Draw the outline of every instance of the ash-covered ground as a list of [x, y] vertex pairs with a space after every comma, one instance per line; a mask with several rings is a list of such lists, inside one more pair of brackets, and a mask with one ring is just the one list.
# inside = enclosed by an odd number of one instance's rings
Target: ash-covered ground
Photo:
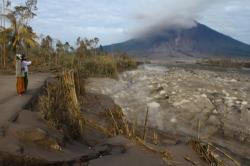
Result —
[[111, 96], [117, 105], [122, 107], [124, 113], [131, 122], [143, 125], [147, 108], [149, 109], [149, 126], [171, 134], [180, 134], [189, 137], [195, 137], [199, 136], [202, 140], [215, 143], [221, 147], [223, 147], [233, 153], [249, 160], [250, 158], [250, 151], [248, 147], [250, 147], [250, 70], [248, 75], [246, 71], [236, 70], [212, 70], [195, 68], [190, 68], [171, 66], [150, 65], [142, 65], [136, 70], [124, 72], [120, 75], [119, 80], [115, 80], [104, 78], [94, 78], [88, 79], [86, 90], [96, 93], [100, 93]]

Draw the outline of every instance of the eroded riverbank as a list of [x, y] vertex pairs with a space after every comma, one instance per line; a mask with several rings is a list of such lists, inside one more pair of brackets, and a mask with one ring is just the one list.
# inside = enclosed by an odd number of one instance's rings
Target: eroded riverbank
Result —
[[[11, 114], [6, 119], [1, 121], [0, 132], [0, 166], [18, 166], [22, 165], [31, 166], [55, 166], [59, 165], [80, 166], [87, 166], [114, 165], [125, 166], [127, 165], [136, 166], [139, 161], [146, 166], [156, 165], [163, 166], [167, 163], [162, 159], [162, 155], [148, 151], [145, 147], [141, 146], [136, 142], [126, 138], [125, 136], [113, 134], [114, 128], [107, 113], [107, 107], [109, 112], [114, 113], [120, 108], [109, 97], [96, 94], [83, 94], [80, 87], [77, 88], [79, 91], [76, 92], [76, 85], [80, 85], [74, 82], [75, 77], [73, 71], [69, 71], [57, 77], [39, 80], [39, 86], [36, 86], [32, 93], [21, 100], [21, 98], [7, 101], [8, 97], [1, 100], [1, 112]], [[12, 107], [5, 107], [6, 103], [10, 103], [15, 100], [22, 102], [22, 107], [12, 102]], [[110, 131], [110, 135], [100, 130], [100, 128]], [[35, 79], [30, 82], [33, 87]], [[5, 83], [3, 87], [9, 87]], [[15, 77], [8, 76], [14, 80]], [[127, 162], [120, 163], [122, 160]]]

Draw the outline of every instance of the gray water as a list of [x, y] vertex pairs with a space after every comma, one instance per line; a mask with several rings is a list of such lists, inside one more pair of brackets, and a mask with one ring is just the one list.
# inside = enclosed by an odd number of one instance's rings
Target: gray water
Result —
[[[103, 78], [93, 78], [89, 79], [86, 89], [91, 92], [104, 94], [109, 96], [120, 106], [130, 122], [143, 125], [147, 108], [149, 111], [149, 126], [165, 132], [175, 134], [180, 133], [189, 136], [197, 136], [197, 125], [200, 120], [201, 127], [200, 136], [205, 140], [217, 142], [220, 146], [228, 148], [235, 154], [248, 154], [250, 159], [250, 151], [246, 148], [247, 144], [242, 144], [241, 140], [249, 141], [247, 135], [250, 135], [250, 111], [247, 110], [250, 108], [250, 93], [249, 74], [248, 70], [217, 68], [206, 66], [182, 64], [167, 65], [150, 64], [140, 65], [138, 69], [121, 73], [118, 80]], [[221, 125], [224, 125], [223, 131], [230, 141], [225, 142], [220, 135], [216, 134], [221, 131]], [[233, 138], [234, 134], [239, 137]], [[248, 158], [244, 161], [248, 162]]]

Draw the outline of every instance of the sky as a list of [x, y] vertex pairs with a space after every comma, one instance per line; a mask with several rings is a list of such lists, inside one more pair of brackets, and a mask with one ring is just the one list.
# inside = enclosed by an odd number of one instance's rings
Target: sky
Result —
[[[77, 37], [85, 37], [90, 38], [99, 37], [102, 45], [104, 45], [121, 42], [132, 38], [143, 32], [151, 30], [155, 30], [155, 28], [164, 27], [173, 24], [178, 24], [185, 27], [193, 26], [193, 20], [196, 20], [216, 30], [246, 43], [250, 44], [250, 0], [38, 0], [38, 6], [37, 17], [35, 17], [31, 23], [35, 31], [39, 34], [49, 35], [56, 39], [59, 39], [63, 41], [68, 41], [72, 44], [74, 44]], [[14, 4], [26, 2], [24, 0], [14, 0]]]

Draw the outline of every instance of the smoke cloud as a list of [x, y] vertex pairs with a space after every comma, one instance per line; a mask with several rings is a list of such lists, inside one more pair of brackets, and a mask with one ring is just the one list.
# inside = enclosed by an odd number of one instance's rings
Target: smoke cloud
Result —
[[178, 27], [184, 28], [188, 28], [192, 27], [196, 25], [195, 21], [199, 19], [202, 12], [204, 11], [216, 2], [215, 0], [173, 0], [146, 0], [143, 5], [141, 4], [133, 15], [135, 19], [136, 23], [135, 29], [133, 31], [135, 35], [144, 35], [153, 32], [159, 31], [167, 28]]

